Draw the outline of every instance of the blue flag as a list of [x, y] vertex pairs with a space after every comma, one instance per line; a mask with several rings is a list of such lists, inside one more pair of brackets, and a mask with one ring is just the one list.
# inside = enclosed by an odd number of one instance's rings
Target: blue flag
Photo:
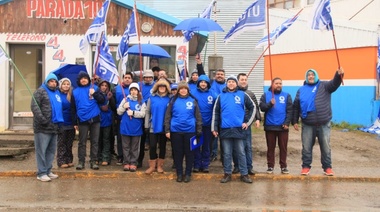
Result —
[[[287, 20], [275, 29], [275, 30], [270, 33], [270, 44], [273, 45], [278, 37], [287, 29], [297, 20], [298, 16], [298, 15], [294, 17]], [[268, 35], [266, 35], [259, 41], [256, 47], [256, 48], [264, 46], [267, 46], [268, 42]]]
[[[205, 18], [209, 19], [211, 18], [211, 14], [214, 4], [215, 6], [216, 0], [212, 0], [208, 7], [204, 10], [200, 16], [200, 18]], [[193, 31], [183, 30], [182, 32], [184, 36], [184, 42], [186, 42], [190, 41], [193, 36], [194, 36], [194, 32]]]
[[266, 1], [264, 0], [257, 0], [252, 3], [238, 19], [224, 38], [224, 42], [226, 43], [230, 41], [245, 31], [262, 29], [265, 28], [266, 20], [265, 22], [266, 12]]
[[0, 64], [5, 61], [9, 59], [8, 58], [3, 50], [2, 46], [1, 48], [0, 46]]
[[177, 65], [179, 73], [178, 72], [179, 76], [179, 81], [185, 80], [186, 81], [187, 76], [185, 66], [185, 61], [183, 60], [178, 60], [177, 63]]
[[131, 37], [136, 37], [137, 35], [135, 19], [135, 12], [133, 11], [129, 20], [129, 22], [125, 30], [119, 45], [118, 48], [116, 58], [118, 60], [122, 59], [122, 63], [121, 67], [124, 73], [126, 70], [126, 64], [128, 60], [128, 54], [129, 42]]
[[101, 42], [101, 44], [97, 46], [96, 51], [94, 57], [94, 67], [96, 75], [100, 77], [102, 79], [114, 84], [118, 84], [118, 74], [117, 69], [110, 50], [108, 43], [104, 34], [103, 34]]
[[101, 39], [101, 35], [106, 29], [105, 23], [108, 9], [109, 8], [110, 0], [106, 0], [103, 4], [102, 8], [98, 11], [97, 15], [90, 26], [85, 35], [84, 38], [82, 38], [80, 42], [79, 47], [84, 55], [87, 51], [89, 44], [92, 42], [98, 43]]
[[331, 11], [330, 0], [315, 0], [313, 7], [312, 13], [311, 14], [312, 16], [309, 22], [310, 25], [312, 29], [317, 30], [333, 30], [333, 25], [332, 18], [330, 13]]

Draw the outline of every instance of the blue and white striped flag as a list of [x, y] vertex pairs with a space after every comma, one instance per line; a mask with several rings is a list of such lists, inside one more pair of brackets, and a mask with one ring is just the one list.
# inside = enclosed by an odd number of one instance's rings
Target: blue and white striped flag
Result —
[[92, 23], [86, 33], [84, 37], [85, 38], [82, 38], [80, 42], [79, 47], [84, 55], [87, 51], [89, 44], [92, 42], [98, 43], [100, 41], [102, 32], [105, 32], [106, 28], [105, 24], [108, 8], [109, 8], [110, 0], [105, 0], [102, 7], [101, 8], [98, 12]]
[[311, 29], [318, 30], [333, 30], [333, 25], [332, 18], [330, 13], [331, 11], [330, 0], [315, 0], [311, 14], [311, 19], [309, 20], [309, 24], [311, 28]]
[[119, 45], [117, 51], [116, 59], [118, 60], [122, 59], [121, 68], [123, 71], [124, 73], [126, 70], [126, 64], [128, 60], [128, 51], [130, 39], [132, 37], [136, 37], [137, 35], [135, 17], [135, 12], [133, 11], [130, 18], [128, 23], [121, 40]]
[[1, 46], [0, 49], [0, 64], [5, 61], [9, 59], [8, 58], [4, 51], [3, 52], [3, 48]]
[[[200, 18], [205, 18], [209, 19], [211, 18], [211, 14], [213, 10], [213, 6], [215, 5], [216, 1], [217, 0], [212, 0], [208, 7], [204, 10], [200, 16]], [[194, 35], [194, 33], [193, 31], [183, 30], [182, 32], [184, 36], [184, 42], [189, 42]]]
[[[279, 26], [273, 31], [270, 34], [270, 44], [273, 45], [278, 37], [287, 29], [296, 21], [299, 15], [295, 15], [297, 16], [291, 18], [287, 20]], [[264, 46], [267, 46], [268, 42], [268, 35], [266, 35], [259, 41], [256, 47], [257, 48]]]
[[266, 20], [266, 0], [257, 0], [252, 3], [238, 19], [224, 38], [224, 42], [226, 43], [230, 41], [245, 31], [262, 29], [265, 28]]
[[96, 75], [100, 77], [102, 79], [114, 84], [118, 84], [118, 77], [119, 75], [113, 58], [107, 41], [105, 35], [103, 34], [100, 46], [98, 44], [94, 57], [94, 67]]

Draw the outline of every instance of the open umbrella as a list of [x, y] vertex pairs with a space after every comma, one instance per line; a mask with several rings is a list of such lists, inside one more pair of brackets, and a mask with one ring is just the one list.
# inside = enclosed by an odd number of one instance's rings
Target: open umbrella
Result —
[[63, 78], [69, 78], [73, 87], [76, 88], [77, 86], [77, 78], [80, 71], [84, 71], [87, 72], [86, 66], [85, 65], [67, 64], [66, 64], [54, 70], [53, 73], [57, 76], [59, 80]]
[[[153, 44], [149, 44], [140, 44], [141, 46], [141, 52], [142, 56], [145, 56], [157, 58], [171, 58], [171, 57], [166, 51], [166, 50], [159, 46]], [[140, 53], [139, 45], [138, 44], [133, 46], [128, 49], [128, 54], [137, 55], [141, 54]]]
[[178, 30], [197, 31], [203, 31], [207, 32], [218, 31], [224, 31], [220, 25], [213, 20], [206, 18], [188, 18], [190, 19], [186, 19], [179, 23], [173, 30]]

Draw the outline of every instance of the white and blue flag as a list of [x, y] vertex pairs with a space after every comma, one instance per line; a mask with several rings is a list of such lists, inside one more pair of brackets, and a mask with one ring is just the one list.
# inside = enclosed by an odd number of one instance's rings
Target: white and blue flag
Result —
[[311, 19], [309, 20], [309, 24], [311, 28], [311, 29], [318, 30], [333, 30], [333, 24], [331, 14], [330, 15], [331, 9], [330, 0], [315, 0], [311, 14]]
[[119, 45], [117, 51], [116, 59], [118, 60], [122, 59], [121, 68], [123, 71], [124, 73], [126, 70], [126, 64], [128, 60], [128, 50], [129, 46], [130, 38], [138, 36], [137, 35], [136, 25], [135, 18], [135, 12], [133, 11], [130, 18], [128, 23], [121, 40]]
[[[208, 7], [204, 10], [200, 16], [200, 18], [205, 18], [209, 19], [211, 18], [211, 14], [214, 6], [216, 2], [216, 0], [212, 0]], [[189, 42], [194, 35], [194, 33], [193, 31], [183, 30], [182, 32], [184, 36], [184, 42]]]
[[86, 33], [84, 37], [85, 38], [82, 38], [80, 42], [79, 47], [84, 55], [87, 51], [89, 44], [92, 42], [98, 43], [99, 42], [101, 38], [101, 34], [106, 31], [106, 22], [105, 24], [108, 8], [109, 8], [110, 0], [106, 0], [103, 4], [101, 8], [98, 12], [92, 23]]
[[257, 0], [252, 3], [238, 19], [224, 38], [224, 42], [226, 43], [230, 41], [236, 37], [240, 34], [246, 31], [252, 30], [256, 30], [265, 28], [266, 22], [266, 1], [264, 0]]
[[97, 46], [94, 58], [94, 64], [95, 74], [101, 78], [102, 79], [114, 84], [118, 84], [118, 74], [116, 66], [110, 50], [108, 42], [106, 39], [105, 35], [103, 33], [100, 47], [98, 44]]
[[9, 59], [8, 58], [4, 51], [3, 52], [3, 48], [1, 46], [0, 49], [0, 64], [5, 61]]
[[[287, 29], [297, 20], [298, 16], [297, 14], [296, 16], [291, 18], [287, 20], [270, 33], [269, 38], [270, 36], [270, 45], [273, 45], [278, 37]], [[264, 46], [267, 46], [268, 42], [268, 35], [266, 35], [259, 41], [256, 47], [257, 48]]]

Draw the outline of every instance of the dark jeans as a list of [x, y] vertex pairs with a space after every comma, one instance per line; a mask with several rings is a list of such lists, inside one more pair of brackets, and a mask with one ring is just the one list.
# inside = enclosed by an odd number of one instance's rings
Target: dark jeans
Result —
[[[163, 159], [165, 159], [166, 153], [166, 145], [167, 139], [165, 135], [166, 134], [160, 133], [156, 134], [152, 133], [151, 132], [149, 137], [150, 139], [150, 151], [149, 149], [150, 160], [154, 160], [158, 158]], [[159, 154], [157, 154], [157, 143], [159, 147]]]
[[191, 176], [192, 169], [194, 160], [194, 152], [190, 150], [190, 138], [196, 134], [194, 133], [174, 133], [172, 132], [170, 136], [174, 151], [174, 161], [176, 169], [177, 176], [182, 176], [183, 174], [183, 162], [184, 156], [186, 161], [185, 175], [190, 176]]
[[81, 124], [80, 123], [78, 127], [79, 129], [79, 133], [78, 152], [78, 156], [79, 162], [83, 163], [85, 162], [86, 154], [86, 146], [88, 133], [90, 130], [90, 145], [91, 143], [90, 152], [90, 160], [92, 161], [96, 161], [98, 160], [97, 156], [98, 152], [98, 146], [99, 136], [100, 126], [100, 122], [92, 122], [94, 123]]
[[279, 162], [281, 168], [286, 168], [287, 166], [287, 152], [288, 136], [289, 132], [287, 131], [265, 131], [266, 140], [267, 146], [267, 163], [268, 167], [270, 167], [274, 168], [275, 162], [275, 157], [276, 139], [278, 139], [278, 144], [280, 152], [280, 158]]
[[[252, 162], [253, 158], [252, 145], [252, 138], [251, 127], [248, 128], [248, 129], [243, 132], [247, 135], [246, 136], [244, 139], [244, 149], [246, 157], [247, 167], [248, 170], [252, 170], [253, 168]], [[233, 152], [233, 159], [234, 167], [238, 168], [239, 167], [238, 163], [237, 154], [236, 152]]]
[[102, 127], [100, 128], [99, 137], [98, 156], [99, 161], [109, 162], [109, 163], [111, 162], [110, 149], [110, 142], [111, 126], [107, 127]]
[[203, 139], [203, 143], [200, 147], [195, 149], [194, 152], [194, 168], [203, 169], [208, 169], [210, 162], [210, 143], [213, 138], [214, 140], [214, 138], [211, 132], [211, 127], [209, 126], [204, 126], [202, 127]]
[[[140, 143], [139, 149], [138, 162], [140, 164], [142, 164], [144, 159], [145, 153], [145, 140], [148, 139], [149, 139], [149, 133], [145, 133], [145, 131], [143, 131], [143, 135], [142, 133]], [[142, 129], [144, 129], [144, 125], [143, 123]]]
[[120, 124], [121, 120], [117, 118], [116, 125], [116, 130], [115, 130], [117, 133], [117, 151], [118, 159], [123, 159], [122, 141], [120, 133]]

